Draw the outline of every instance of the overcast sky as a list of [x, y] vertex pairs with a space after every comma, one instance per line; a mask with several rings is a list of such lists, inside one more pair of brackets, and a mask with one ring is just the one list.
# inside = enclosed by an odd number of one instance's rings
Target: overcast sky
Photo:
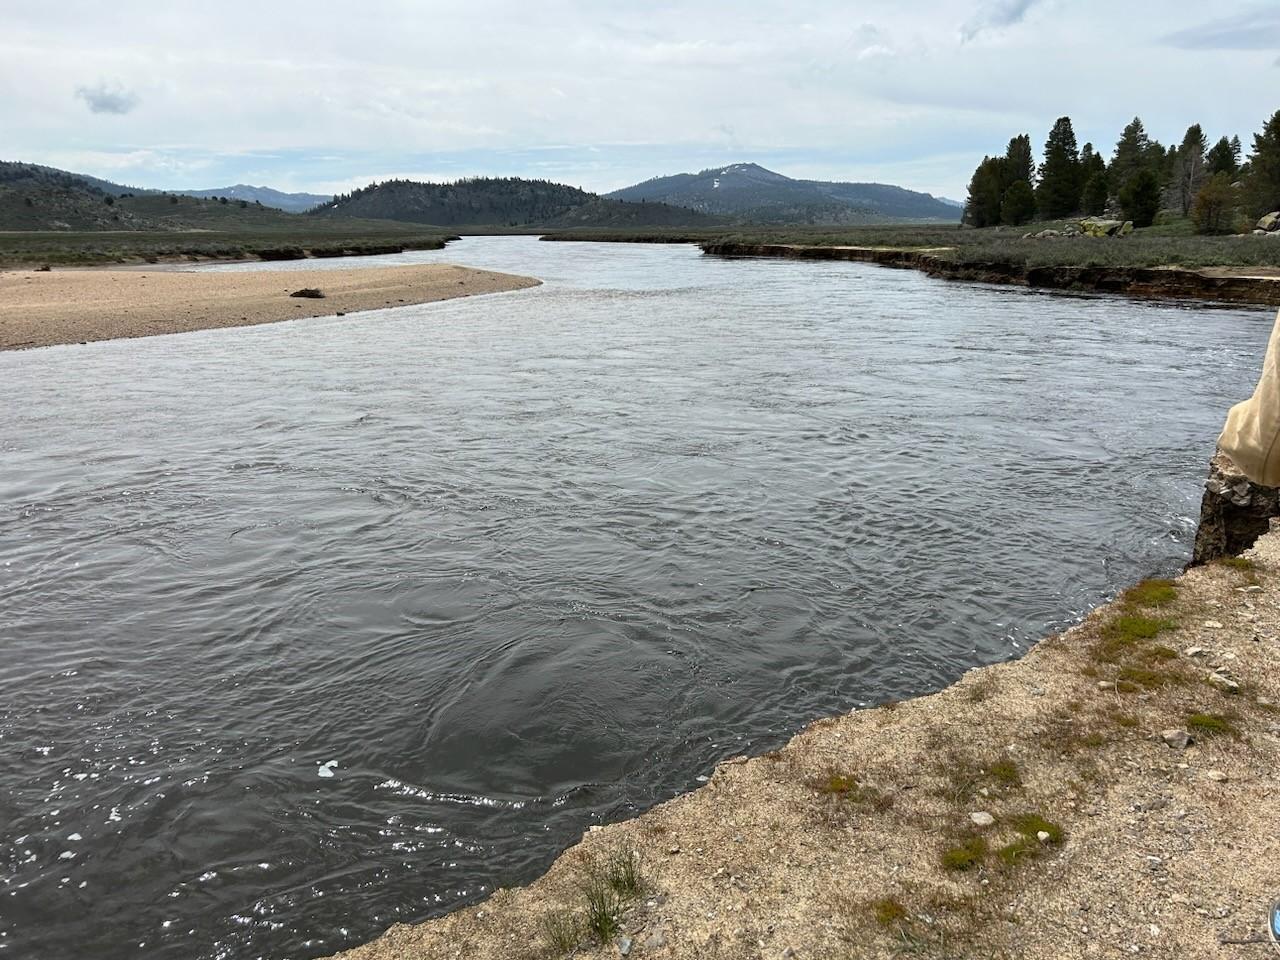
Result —
[[39, 162], [141, 186], [196, 188], [243, 182], [329, 194], [393, 175], [439, 180], [479, 174], [543, 177], [603, 191], [653, 176], [751, 160], [793, 176], [890, 182], [961, 200], [975, 162], [1026, 131], [1039, 149], [1054, 118], [1070, 114], [1079, 137], [1112, 148], [1124, 123], [1137, 113], [1157, 139], [1177, 141], [1189, 123], [1202, 122], [1210, 138], [1238, 133], [1246, 144], [1280, 104], [1280, 2], [1153, 0], [799, 0], [707, 2], [365, 0], [361, 2], [88, 2], [28, 3], [0, 0], [0, 158]]

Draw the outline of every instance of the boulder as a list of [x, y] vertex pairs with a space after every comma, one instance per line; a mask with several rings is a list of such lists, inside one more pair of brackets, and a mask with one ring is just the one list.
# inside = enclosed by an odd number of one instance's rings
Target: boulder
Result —
[[1280, 230], [1280, 211], [1275, 211], [1262, 216], [1257, 223], [1257, 228], [1268, 232]]
[[1134, 223], [1130, 220], [1125, 220], [1116, 235], [1123, 237], [1132, 234], [1134, 230]]
[[1126, 223], [1118, 220], [1110, 220], [1097, 217], [1089, 217], [1079, 222], [1079, 227], [1085, 235], [1093, 237], [1106, 237], [1118, 235]]

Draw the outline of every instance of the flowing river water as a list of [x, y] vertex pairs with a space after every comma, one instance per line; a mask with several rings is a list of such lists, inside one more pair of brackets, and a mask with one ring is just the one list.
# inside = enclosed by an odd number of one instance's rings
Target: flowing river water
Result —
[[[0, 354], [0, 953], [25, 958], [312, 958], [370, 938], [392, 923], [435, 915], [536, 875], [591, 823], [624, 817], [698, 784], [719, 758], [772, 748], [814, 717], [941, 687], [972, 666], [1013, 657], [1130, 581], [1186, 562], [1207, 460], [1227, 406], [1251, 392], [1272, 320], [1268, 310], [1226, 310], [966, 285], [861, 264], [711, 259], [693, 247], [539, 242], [531, 238], [472, 238], [440, 250], [355, 263], [450, 261], [540, 276], [542, 288], [336, 318]], [[351, 261], [310, 261], [280, 268], [322, 271]]]

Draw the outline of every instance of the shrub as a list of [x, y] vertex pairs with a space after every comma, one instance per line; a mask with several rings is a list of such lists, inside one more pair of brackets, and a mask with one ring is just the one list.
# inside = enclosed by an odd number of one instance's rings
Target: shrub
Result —
[[1231, 177], [1224, 173], [1219, 173], [1210, 178], [1196, 195], [1191, 212], [1191, 216], [1197, 233], [1214, 235], [1231, 233], [1235, 214], [1235, 193], [1231, 184]]

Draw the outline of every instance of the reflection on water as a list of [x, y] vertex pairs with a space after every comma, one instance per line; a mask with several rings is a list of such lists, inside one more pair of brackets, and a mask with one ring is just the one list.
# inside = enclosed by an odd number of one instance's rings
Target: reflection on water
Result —
[[[316, 957], [534, 875], [593, 819], [619, 818], [691, 786], [721, 756], [776, 745], [808, 718], [937, 687], [974, 664], [1006, 658], [1137, 576], [1175, 569], [1187, 556], [1202, 471], [1227, 404], [1248, 394], [1271, 323], [1267, 312], [1209, 310], [958, 285], [857, 264], [712, 260], [685, 246], [581, 245], [493, 237], [367, 263], [449, 260], [540, 276], [545, 286], [512, 294], [336, 318], [0, 355], [0, 453], [0, 951], [17, 956]], [[348, 263], [316, 261], [282, 266], [319, 271]]]

